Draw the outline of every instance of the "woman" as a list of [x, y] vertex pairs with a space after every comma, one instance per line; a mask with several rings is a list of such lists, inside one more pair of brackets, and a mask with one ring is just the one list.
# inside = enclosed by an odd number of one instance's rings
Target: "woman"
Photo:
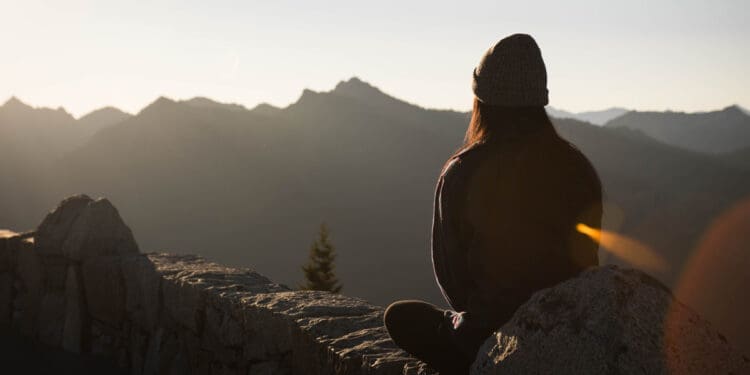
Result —
[[473, 75], [474, 107], [464, 145], [447, 161], [438, 180], [435, 197], [432, 243], [432, 256], [435, 275], [443, 294], [453, 310], [443, 310], [422, 301], [398, 301], [389, 306], [384, 317], [386, 328], [396, 344], [444, 374], [466, 374], [485, 339], [511, 317], [515, 310], [535, 292], [574, 276], [584, 269], [598, 264], [597, 244], [576, 230], [578, 222], [599, 229], [602, 213], [600, 181], [594, 169], [584, 155], [557, 134], [543, 108], [548, 102], [546, 69], [536, 42], [529, 35], [515, 34], [501, 40], [484, 55]]

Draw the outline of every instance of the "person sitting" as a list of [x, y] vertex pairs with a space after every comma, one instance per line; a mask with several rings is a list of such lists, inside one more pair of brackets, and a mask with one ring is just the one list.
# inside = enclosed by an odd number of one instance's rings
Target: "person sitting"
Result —
[[447, 160], [438, 179], [435, 193], [431, 248], [434, 271], [437, 282], [452, 310], [444, 310], [427, 302], [412, 300], [393, 302], [384, 313], [385, 328], [396, 344], [443, 374], [466, 374], [483, 342], [512, 315], [535, 292], [575, 276], [588, 267], [598, 265], [598, 244], [575, 229], [579, 223], [595, 228], [601, 228], [602, 190], [598, 175], [588, 159], [575, 147], [558, 135], [543, 107], [548, 104], [547, 75], [540, 49], [532, 37], [524, 34], [514, 34], [501, 40], [486, 52], [473, 74], [474, 105], [463, 146]]

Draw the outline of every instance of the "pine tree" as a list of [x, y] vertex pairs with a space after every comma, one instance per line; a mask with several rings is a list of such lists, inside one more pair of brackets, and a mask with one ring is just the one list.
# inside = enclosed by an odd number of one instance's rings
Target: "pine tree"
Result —
[[329, 291], [335, 293], [339, 293], [342, 287], [334, 273], [334, 261], [336, 256], [334, 248], [330, 241], [328, 228], [325, 223], [321, 223], [318, 238], [313, 243], [310, 248], [308, 264], [302, 267], [306, 282], [299, 287], [304, 290], [314, 290]]

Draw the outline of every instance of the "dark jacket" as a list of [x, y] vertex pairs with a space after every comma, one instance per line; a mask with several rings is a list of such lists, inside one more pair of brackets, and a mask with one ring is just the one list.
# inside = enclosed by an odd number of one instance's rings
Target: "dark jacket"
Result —
[[511, 142], [483, 143], [473, 145], [450, 159], [442, 171], [436, 187], [432, 236], [432, 258], [436, 278], [446, 299], [456, 311], [464, 312], [494, 329], [510, 318], [515, 310], [537, 290], [548, 287], [574, 276], [587, 267], [598, 264], [597, 252], [598, 244], [575, 230], [579, 222], [599, 229], [602, 212], [600, 181], [591, 164], [581, 152], [557, 135], [550, 125], [549, 129], [528, 134]]

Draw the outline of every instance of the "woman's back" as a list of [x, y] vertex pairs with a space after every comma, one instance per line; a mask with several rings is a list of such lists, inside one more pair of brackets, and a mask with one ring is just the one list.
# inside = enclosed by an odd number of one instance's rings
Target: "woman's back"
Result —
[[475, 285], [469, 289], [466, 309], [475, 313], [491, 316], [493, 320], [503, 320], [535, 291], [547, 287], [574, 276], [584, 268], [597, 264], [597, 244], [575, 230], [578, 223], [599, 228], [601, 217], [601, 188], [599, 180], [590, 163], [580, 152], [556, 134], [550, 126], [506, 142], [500, 141], [483, 143], [458, 156], [463, 162], [453, 163], [453, 167], [470, 169], [465, 191], [456, 191], [464, 200], [463, 208], [457, 213], [465, 221], [459, 230], [460, 242], [465, 245], [468, 272]]

